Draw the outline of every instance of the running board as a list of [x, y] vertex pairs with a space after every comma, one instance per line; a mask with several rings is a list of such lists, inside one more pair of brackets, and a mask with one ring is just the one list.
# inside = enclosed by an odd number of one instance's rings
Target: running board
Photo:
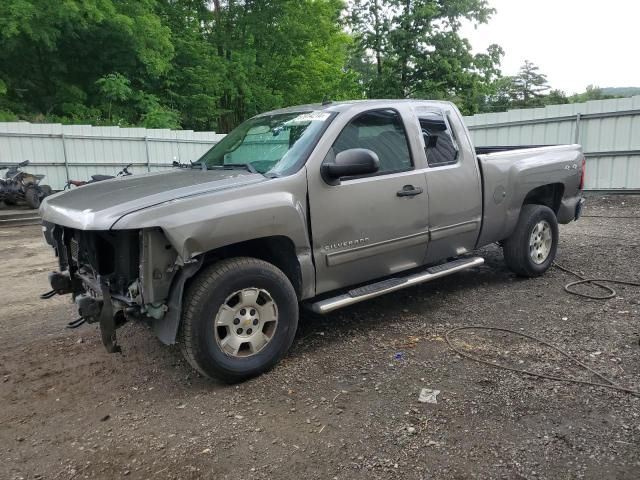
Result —
[[442, 277], [483, 264], [485, 259], [478, 257], [472, 257], [456, 260], [429, 268], [421, 272], [403, 277], [395, 277], [354, 289], [344, 294], [315, 302], [311, 304], [311, 308], [315, 313], [323, 314], [366, 300]]

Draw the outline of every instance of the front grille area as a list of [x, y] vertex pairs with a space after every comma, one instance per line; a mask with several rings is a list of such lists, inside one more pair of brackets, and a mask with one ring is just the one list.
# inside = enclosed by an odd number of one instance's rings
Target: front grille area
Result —
[[138, 230], [108, 231], [85, 231], [73, 229], [56, 225], [51, 225], [51, 244], [55, 248], [59, 259], [61, 271], [68, 270], [95, 278], [99, 277], [108, 277], [113, 292], [126, 292], [128, 287], [139, 275], [140, 238]]

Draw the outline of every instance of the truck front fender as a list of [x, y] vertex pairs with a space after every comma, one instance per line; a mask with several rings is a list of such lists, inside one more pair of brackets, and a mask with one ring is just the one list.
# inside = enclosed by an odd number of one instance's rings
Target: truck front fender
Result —
[[112, 229], [135, 229], [156, 227], [161, 228], [169, 242], [177, 252], [183, 262], [188, 263], [203, 254], [228, 246], [261, 238], [279, 236], [291, 239], [300, 267], [302, 279], [301, 297], [306, 298], [315, 295], [315, 271], [312, 261], [311, 247], [307, 229], [306, 181], [301, 181], [296, 175], [243, 188], [178, 199], [124, 215], [113, 225]]

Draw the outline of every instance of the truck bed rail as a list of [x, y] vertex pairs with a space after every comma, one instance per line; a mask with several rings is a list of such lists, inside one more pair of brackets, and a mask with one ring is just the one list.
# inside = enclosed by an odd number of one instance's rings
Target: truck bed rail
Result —
[[557, 145], [515, 145], [511, 146], [476, 146], [475, 149], [477, 155], [481, 155], [493, 153], [509, 151], [527, 149], [547, 147]]

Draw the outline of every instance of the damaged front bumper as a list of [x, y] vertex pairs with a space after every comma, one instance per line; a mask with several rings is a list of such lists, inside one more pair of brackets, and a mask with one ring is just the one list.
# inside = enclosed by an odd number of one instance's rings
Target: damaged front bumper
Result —
[[68, 324], [68, 328], [75, 328], [85, 323], [99, 323], [103, 343], [109, 353], [119, 352], [120, 348], [117, 343], [116, 330], [130, 319], [143, 319], [149, 322], [164, 343], [174, 343], [179, 322], [182, 293], [185, 281], [199, 268], [199, 262], [183, 265], [161, 231], [156, 229], [133, 231], [83, 231], [44, 222], [43, 233], [46, 241], [54, 248], [59, 261], [59, 270], [48, 275], [52, 291], [43, 294], [41, 298], [70, 294], [78, 309], [79, 318]]
[[99, 322], [102, 341], [108, 353], [116, 353], [122, 350], [117, 344], [116, 329], [125, 323], [130, 317], [140, 318], [140, 306], [131, 301], [114, 298], [112, 294], [108, 280], [101, 278], [91, 278], [85, 275], [78, 273], [73, 274], [68, 270], [64, 272], [50, 272], [49, 279], [52, 290], [40, 296], [45, 300], [56, 295], [72, 294], [78, 310], [79, 318], [67, 324], [67, 328], [76, 328], [86, 323], [94, 323]]

